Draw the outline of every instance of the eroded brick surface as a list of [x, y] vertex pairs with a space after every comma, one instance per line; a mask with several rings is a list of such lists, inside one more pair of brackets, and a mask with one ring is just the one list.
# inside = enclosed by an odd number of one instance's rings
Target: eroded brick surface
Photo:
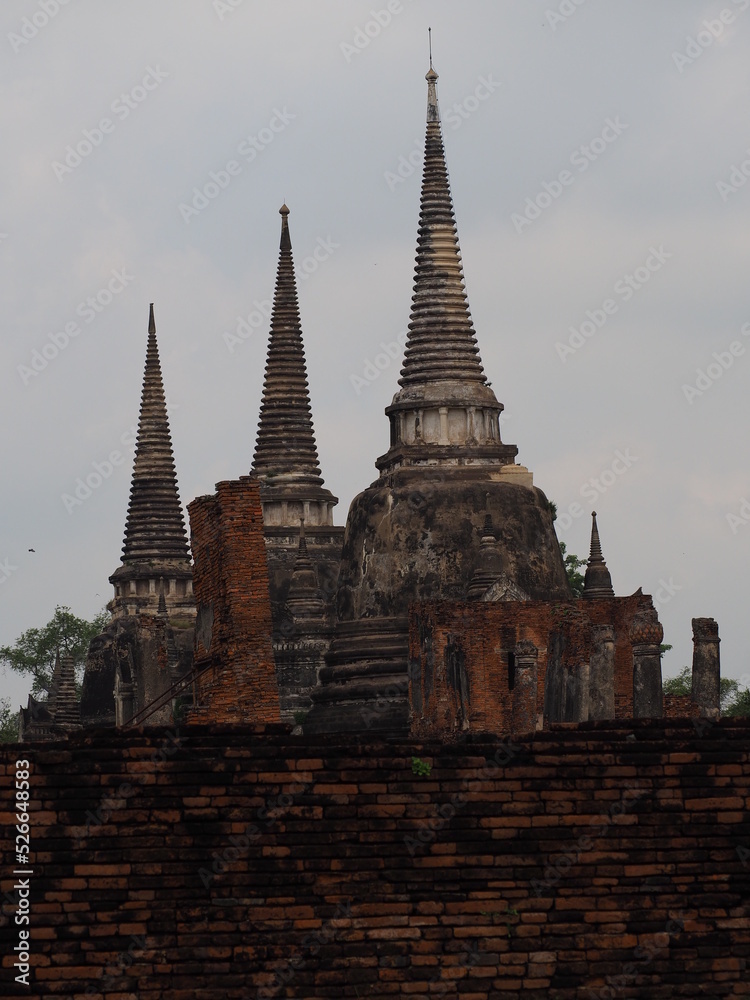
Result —
[[[646, 998], [747, 995], [750, 942], [750, 722], [659, 721], [561, 726], [512, 743], [482, 736], [462, 744], [365, 742], [362, 737], [292, 738], [284, 727], [197, 727], [75, 734], [64, 743], [23, 746], [32, 771], [32, 989], [14, 988], [10, 955], [18, 934], [7, 905], [2, 936], [3, 994], [15, 998], [32, 996], [218, 1000], [224, 998], [457, 997], [479, 999], [581, 1000], [604, 996]], [[3, 748], [2, 857], [12, 857], [10, 787], [18, 748]]]
[[210, 668], [196, 683], [195, 703], [189, 717], [194, 721], [208, 720], [220, 723], [263, 723], [279, 721], [279, 698], [271, 641], [271, 616], [265, 546], [262, 531], [262, 514], [257, 481], [247, 476], [238, 480], [218, 483], [215, 495], [196, 498], [189, 506], [194, 564], [193, 576], [197, 614], [195, 640], [195, 670]]

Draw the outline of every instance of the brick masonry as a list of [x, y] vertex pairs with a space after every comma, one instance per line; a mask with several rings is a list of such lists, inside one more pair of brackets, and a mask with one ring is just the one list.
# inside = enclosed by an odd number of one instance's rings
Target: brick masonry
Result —
[[194, 559], [193, 586], [197, 608], [195, 640], [195, 670], [208, 669], [197, 683], [196, 706], [190, 714], [193, 721], [209, 720], [213, 722], [254, 724], [280, 721], [279, 696], [271, 640], [271, 610], [259, 486], [255, 479], [243, 477], [238, 480], [217, 483], [215, 495], [199, 497], [190, 504], [191, 544]]
[[[458, 659], [465, 678], [463, 727], [482, 732], [506, 733], [512, 730], [512, 692], [510, 688], [509, 657], [520, 641], [531, 641], [538, 649], [537, 691], [537, 713], [540, 720], [545, 713], [545, 687], [550, 651], [557, 642], [562, 672], [585, 688], [588, 675], [576, 680], [575, 673], [588, 665], [592, 650], [593, 629], [597, 626], [612, 625], [614, 632], [614, 696], [615, 718], [633, 717], [633, 650], [629, 628], [639, 612], [652, 606], [650, 597], [639, 592], [628, 597], [560, 602], [535, 601], [467, 602], [438, 601], [416, 602], [409, 609], [410, 652], [410, 696], [413, 734], [421, 736], [429, 732], [446, 736], [463, 726], [457, 721], [456, 698], [448, 679], [447, 660]], [[571, 715], [568, 721], [576, 721], [580, 716]]]
[[[65, 742], [2, 747], [2, 814], [4, 915], [0, 921], [2, 996], [166, 1000], [210, 1000], [267, 997], [311, 998], [459, 997], [466, 1000], [716, 997], [750, 997], [750, 720], [640, 722], [563, 725], [511, 743], [479, 735], [461, 744], [367, 742], [364, 736], [292, 737], [286, 727], [205, 727], [76, 733]], [[32, 989], [16, 986], [11, 968], [18, 929], [13, 925], [11, 782], [17, 757], [31, 760]]]

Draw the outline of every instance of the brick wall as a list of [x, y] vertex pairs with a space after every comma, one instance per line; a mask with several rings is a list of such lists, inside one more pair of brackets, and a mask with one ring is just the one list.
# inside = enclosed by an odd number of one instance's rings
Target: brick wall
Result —
[[271, 615], [265, 545], [258, 482], [248, 477], [239, 480], [217, 483], [215, 495], [199, 497], [188, 506], [191, 530], [191, 546], [194, 560], [193, 583], [197, 611], [195, 641], [195, 669], [210, 668], [197, 683], [196, 706], [189, 718], [220, 723], [261, 723], [279, 721], [279, 698], [271, 641]]
[[695, 703], [690, 695], [670, 695], [668, 694], [664, 696], [664, 713], [667, 718], [698, 718], [700, 714], [699, 706]]
[[467, 1000], [717, 997], [750, 997], [750, 721], [726, 720], [716, 723], [661, 720], [559, 727], [511, 744], [483, 736], [459, 745], [365, 742], [354, 737], [292, 737], [282, 728], [205, 727], [77, 733], [64, 743], [2, 748], [3, 893], [13, 886], [10, 791], [15, 758], [31, 760], [32, 990], [13, 984], [12, 949], [18, 938], [11, 907], [0, 920], [2, 995], [13, 998], [102, 996], [110, 1000], [216, 1000], [263, 997], [317, 998], [458, 997]]
[[[571, 673], [590, 660], [592, 627], [610, 624], [614, 630], [615, 648], [614, 679], [616, 719], [633, 716], [633, 649], [630, 637], [630, 625], [640, 609], [651, 606], [651, 598], [638, 592], [630, 597], [562, 602], [447, 602], [415, 602], [410, 608], [410, 682], [422, 687], [412, 730], [415, 734], [440, 733], [447, 737], [456, 727], [456, 699], [447, 681], [446, 656], [459, 654], [468, 678], [470, 708], [467, 719], [471, 729], [504, 734], [511, 731], [512, 694], [509, 688], [508, 656], [522, 639], [532, 641], [538, 650], [537, 712], [541, 718], [545, 708], [545, 684], [551, 644], [559, 637], [563, 669]], [[431, 676], [429, 692], [425, 690], [425, 677]], [[415, 709], [413, 689], [410, 702]]]

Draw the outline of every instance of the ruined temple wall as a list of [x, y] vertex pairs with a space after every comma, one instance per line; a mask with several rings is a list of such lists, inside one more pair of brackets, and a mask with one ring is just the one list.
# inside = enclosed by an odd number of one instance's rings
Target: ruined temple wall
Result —
[[[614, 683], [615, 718], [633, 717], [633, 651], [629, 629], [639, 609], [650, 604], [650, 598], [638, 593], [628, 597], [564, 602], [518, 601], [482, 602], [415, 602], [410, 609], [410, 687], [422, 686], [427, 674], [435, 678], [428, 696], [423, 690], [415, 703], [412, 693], [413, 733], [439, 732], [448, 733], [455, 730], [455, 698], [447, 681], [446, 654], [451, 648], [460, 649], [470, 688], [469, 728], [478, 732], [507, 733], [511, 731], [512, 698], [508, 657], [520, 640], [530, 640], [537, 647], [537, 713], [540, 719], [545, 715], [545, 687], [550, 656], [561, 662], [561, 672], [575, 694], [586, 683], [585, 668], [591, 658], [591, 626], [612, 625], [615, 644]], [[561, 693], [553, 691], [551, 696], [561, 698]], [[569, 721], [579, 721], [573, 713]]]
[[[622, 725], [601, 723], [559, 727], [522, 740], [476, 739], [456, 747], [432, 742], [367, 742], [357, 737], [293, 738], [280, 727], [192, 727], [73, 734], [65, 742], [4, 747], [0, 756], [0, 846], [6, 859], [14, 853], [12, 794], [16, 759], [30, 760], [31, 892], [31, 989], [13, 982], [12, 962], [18, 931], [7, 896], [0, 920], [2, 995], [17, 1000], [31, 996], [180, 1000], [265, 997], [325, 998], [465, 996], [480, 1000], [525, 996], [530, 1000], [581, 1000], [616, 995], [638, 1000], [684, 996], [749, 996], [750, 939], [750, 720], [632, 722]], [[2, 890], [12, 896], [13, 878], [4, 874]]]

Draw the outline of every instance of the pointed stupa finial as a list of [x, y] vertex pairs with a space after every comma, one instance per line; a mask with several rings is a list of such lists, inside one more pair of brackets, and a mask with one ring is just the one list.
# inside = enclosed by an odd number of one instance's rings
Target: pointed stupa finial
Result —
[[322, 615], [324, 608], [324, 602], [320, 594], [315, 568], [309, 556], [307, 549], [304, 524], [304, 518], [300, 518], [298, 551], [292, 576], [286, 605], [295, 617], [310, 617]]
[[471, 579], [467, 594], [468, 600], [480, 600], [490, 587], [499, 580], [505, 571], [506, 561], [499, 543], [500, 531], [494, 526], [491, 512], [487, 509], [482, 527], [478, 529], [481, 540], [477, 564]]
[[320, 501], [333, 507], [337, 500], [323, 486], [313, 427], [291, 241], [288, 223], [289, 210], [285, 203], [279, 211], [282, 217], [280, 247], [259, 425], [251, 474], [260, 480], [263, 503], [289, 501], [301, 498]]
[[427, 122], [440, 122], [436, 83], [439, 78], [433, 67], [432, 57], [431, 34], [431, 26], [428, 30], [429, 50], [429, 69], [425, 78], [428, 82], [428, 97]]
[[164, 389], [157, 343], [153, 304], [150, 304], [148, 338], [135, 458], [123, 549], [123, 563], [131, 563], [146, 560], [176, 560], [189, 564], [189, 554], [183, 515], [178, 492]]
[[287, 250], [291, 252], [291, 240], [288, 222], [288, 218], [290, 211], [285, 202], [280, 209], [279, 212], [282, 217], [281, 233], [280, 240], [280, 250]]
[[593, 510], [590, 549], [590, 553], [584, 580], [583, 598], [594, 598], [615, 597], [610, 574], [603, 556], [602, 552], [595, 511]]

